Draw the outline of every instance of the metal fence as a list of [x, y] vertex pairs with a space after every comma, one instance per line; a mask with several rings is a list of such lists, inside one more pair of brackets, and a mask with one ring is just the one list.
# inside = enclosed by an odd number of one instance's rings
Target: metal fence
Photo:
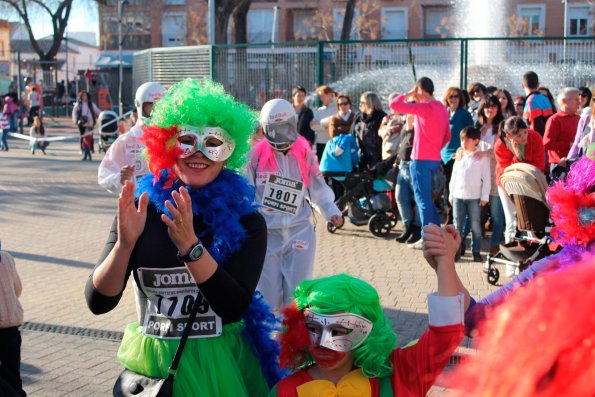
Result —
[[554, 93], [567, 86], [595, 85], [595, 36], [577, 39], [551, 38], [487, 38], [386, 40], [341, 42], [335, 41], [259, 44], [205, 46], [146, 50], [135, 54], [134, 69], [134, 88], [144, 81], [155, 80], [168, 85], [185, 77], [209, 77], [223, 84], [226, 89], [240, 100], [257, 109], [267, 100], [274, 97], [289, 98], [292, 86], [300, 85], [310, 90], [325, 83], [337, 91], [357, 96], [366, 91], [374, 91], [385, 99], [392, 92], [404, 92], [410, 89], [417, 77], [428, 76], [434, 81], [436, 94], [440, 96], [448, 86], [466, 87], [470, 82], [479, 81], [485, 84], [508, 89], [513, 95], [522, 93], [520, 82], [524, 73], [529, 70], [537, 72], [542, 82]]

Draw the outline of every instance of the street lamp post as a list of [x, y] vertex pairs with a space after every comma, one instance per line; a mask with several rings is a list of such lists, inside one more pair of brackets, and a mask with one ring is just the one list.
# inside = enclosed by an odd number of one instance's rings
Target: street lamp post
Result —
[[123, 12], [124, 6], [129, 4], [128, 0], [118, 0], [118, 47], [119, 69], [118, 91], [119, 111], [119, 116], [122, 117], [123, 113], [122, 91], [123, 79], [123, 72], [122, 51], [123, 39], [122, 30], [122, 26]]

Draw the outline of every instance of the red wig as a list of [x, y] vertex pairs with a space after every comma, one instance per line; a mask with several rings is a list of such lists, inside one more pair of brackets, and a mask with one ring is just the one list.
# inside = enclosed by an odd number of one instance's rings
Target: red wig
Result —
[[307, 360], [309, 353], [310, 336], [307, 330], [303, 311], [299, 310], [294, 301], [290, 305], [282, 309], [283, 319], [283, 331], [280, 335], [280, 354], [279, 358], [281, 367], [284, 368], [294, 369], [299, 367]]
[[560, 272], [544, 274], [524, 288], [519, 289], [503, 304], [494, 310], [481, 327], [483, 338], [479, 339], [477, 355], [462, 363], [451, 379], [454, 388], [463, 390], [463, 396], [516, 397], [595, 396], [595, 310], [595, 251], [591, 250], [575, 265]]
[[166, 171], [169, 173], [167, 182], [164, 184], [164, 188], [168, 188], [172, 186], [173, 182], [177, 177], [173, 169], [181, 150], [177, 145], [176, 137], [178, 133], [178, 127], [175, 125], [168, 128], [161, 128], [157, 126], [147, 126], [143, 127], [144, 134], [141, 141], [146, 145], [146, 154], [148, 161], [148, 165], [151, 172], [154, 176], [154, 182], [159, 180], [162, 171]]

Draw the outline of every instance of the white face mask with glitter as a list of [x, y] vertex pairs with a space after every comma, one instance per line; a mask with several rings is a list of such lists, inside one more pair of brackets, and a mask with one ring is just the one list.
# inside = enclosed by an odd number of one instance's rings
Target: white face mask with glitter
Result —
[[373, 325], [370, 321], [363, 317], [353, 313], [327, 314], [318, 314], [307, 308], [304, 313], [307, 328], [310, 335], [312, 344], [321, 346], [339, 352], [347, 352], [355, 349], [361, 345], [369, 335], [372, 330]]
[[219, 127], [196, 127], [184, 125], [179, 128], [179, 134], [177, 139], [178, 143], [178, 147], [183, 151], [179, 156], [181, 158], [187, 158], [199, 151], [210, 160], [219, 162], [227, 160], [231, 155], [235, 147], [235, 143], [226, 131]]

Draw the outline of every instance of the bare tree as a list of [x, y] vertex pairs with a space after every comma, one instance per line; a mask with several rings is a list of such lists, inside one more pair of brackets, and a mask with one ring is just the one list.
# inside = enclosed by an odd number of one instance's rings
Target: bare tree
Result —
[[[19, 16], [27, 30], [32, 48], [38, 54], [42, 70], [46, 71], [49, 70], [55, 57], [58, 53], [63, 39], [72, 7], [73, 0], [54, 1], [40, 0], [0, 0], [0, 4], [4, 4], [5, 8], [9, 8]], [[45, 50], [34, 36], [31, 18], [36, 12], [40, 12], [44, 15], [50, 17], [53, 31], [53, 40], [49, 48]]]

